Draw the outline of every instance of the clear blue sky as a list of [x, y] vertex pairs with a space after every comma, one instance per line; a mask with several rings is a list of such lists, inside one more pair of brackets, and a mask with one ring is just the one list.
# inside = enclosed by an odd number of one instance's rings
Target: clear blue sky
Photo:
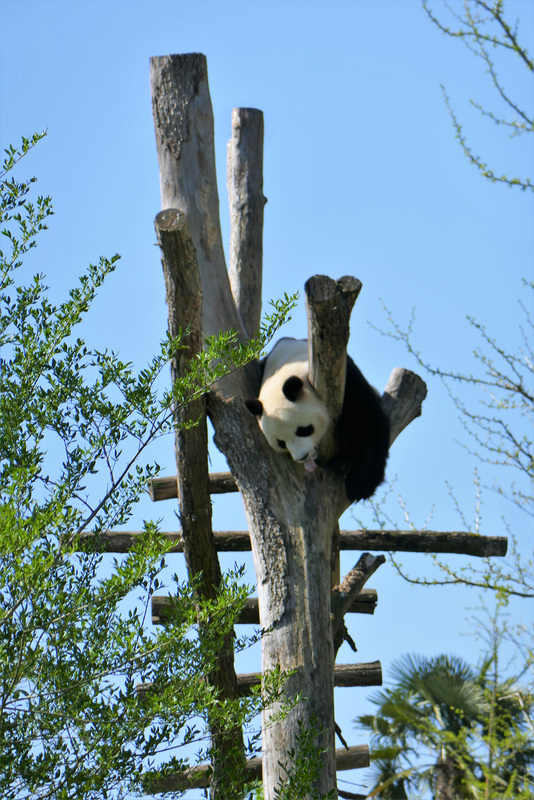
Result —
[[[141, 368], [157, 348], [166, 328], [164, 287], [152, 220], [160, 209], [158, 169], [150, 105], [149, 56], [198, 51], [206, 53], [214, 114], [223, 235], [228, 242], [225, 160], [232, 106], [253, 106], [265, 114], [264, 190], [266, 195], [264, 250], [264, 299], [299, 290], [311, 274], [356, 275], [364, 284], [354, 312], [349, 351], [368, 377], [381, 390], [393, 366], [414, 366], [404, 349], [369, 326], [387, 327], [381, 299], [401, 325], [416, 308], [415, 341], [428, 360], [444, 368], [471, 372], [476, 339], [465, 318], [469, 313], [485, 324], [504, 346], [517, 349], [521, 276], [532, 277], [534, 241], [532, 196], [486, 182], [464, 158], [453, 132], [439, 85], [444, 84], [476, 153], [505, 174], [534, 173], [531, 143], [510, 138], [469, 106], [470, 97], [498, 110], [482, 63], [431, 25], [417, 0], [254, 0], [233, 3], [225, 0], [0, 0], [0, 132], [3, 147], [46, 127], [49, 136], [20, 168], [21, 175], [38, 175], [40, 193], [52, 194], [56, 214], [28, 268], [45, 271], [54, 297], [60, 298], [90, 263], [119, 251], [123, 260], [98, 299], [84, 334], [91, 342], [116, 349]], [[431, 529], [463, 529], [445, 484], [448, 480], [470, 521], [475, 517], [474, 461], [454, 440], [465, 438], [452, 404], [439, 382], [430, 380], [423, 416], [406, 431], [392, 449], [388, 473], [388, 512], [400, 529], [407, 526], [397, 495], [401, 495], [415, 526], [422, 526], [432, 508]], [[404, 652], [458, 653], [476, 662], [478, 646], [468, 635], [477, 595], [454, 589], [421, 589], [406, 585], [386, 563], [371, 583], [380, 593], [376, 615], [350, 621], [361, 661], [382, 660], [386, 676], [389, 663]], [[351, 718], [368, 710], [366, 688], [337, 693], [337, 719], [351, 745], [364, 741], [351, 728]], [[503, 514], [526, 540], [525, 519], [488, 494], [481, 523], [483, 534], [504, 534]], [[241, 529], [246, 523], [237, 497], [214, 500], [214, 528]], [[533, 52], [534, 5], [526, 0], [507, 0], [508, 18], [519, 17], [523, 40]], [[533, 93], [522, 74], [506, 63], [501, 68], [513, 95], [529, 105]], [[163, 517], [163, 528], [177, 528], [172, 504], [157, 508], [141, 506], [132, 527], [149, 517]], [[305, 336], [303, 301], [284, 334]], [[428, 563], [420, 556], [403, 555], [403, 566], [426, 572]], [[173, 450], [170, 438], [156, 456], [172, 472]], [[240, 662], [242, 672], [259, 668], [257, 652]], [[371, 511], [363, 505], [356, 516], [373, 528]], [[213, 470], [225, 468], [213, 447]], [[356, 557], [345, 555], [341, 569], [348, 571]], [[349, 514], [341, 523], [344, 528], [359, 527]], [[362, 782], [363, 773], [352, 773], [347, 779]], [[340, 660], [354, 660], [348, 650]]]

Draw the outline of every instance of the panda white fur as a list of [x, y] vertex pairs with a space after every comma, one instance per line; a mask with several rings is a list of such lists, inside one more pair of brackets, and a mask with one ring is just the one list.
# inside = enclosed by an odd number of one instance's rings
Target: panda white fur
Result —
[[[321, 440], [331, 424], [326, 407], [308, 381], [308, 341], [285, 338], [280, 340], [262, 363], [262, 382], [259, 398], [246, 400], [247, 409], [257, 417], [259, 425], [270, 446], [277, 452], [287, 453], [310, 473], [315, 469]], [[379, 396], [373, 387], [369, 384], [351, 358], [347, 357], [346, 381], [343, 408], [336, 426], [337, 453], [328, 466], [343, 475], [348, 499], [353, 502], [371, 497], [384, 478], [389, 446], [389, 421], [381, 406]]]

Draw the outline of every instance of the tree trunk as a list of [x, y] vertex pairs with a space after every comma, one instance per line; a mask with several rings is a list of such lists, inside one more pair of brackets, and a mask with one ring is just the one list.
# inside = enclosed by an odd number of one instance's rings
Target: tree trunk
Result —
[[228, 270], [232, 292], [240, 318], [249, 337], [253, 337], [259, 329], [262, 312], [262, 249], [263, 211], [266, 200], [263, 194], [263, 112], [252, 108], [234, 108], [232, 112], [232, 134], [227, 146], [227, 183], [229, 199], [231, 225], [229, 266]]
[[[199, 579], [197, 592], [203, 600], [216, 600], [221, 580], [221, 572], [212, 532], [207, 452], [207, 426], [205, 396], [175, 407], [175, 446], [182, 541], [189, 575]], [[185, 218], [171, 209], [159, 213], [156, 218], [156, 231], [162, 254], [162, 262], [165, 279], [170, 335], [175, 339], [189, 324], [189, 330], [172, 362], [171, 371], [173, 381], [185, 377], [187, 362], [203, 351], [202, 312], [202, 291], [195, 251]], [[212, 757], [213, 773], [210, 790], [211, 800], [238, 800], [242, 797], [245, 780], [245, 757], [242, 728], [210, 715], [209, 720], [212, 743]], [[228, 633], [207, 679], [221, 701], [235, 698], [236, 693], [236, 676], [234, 666], [233, 635]], [[199, 624], [199, 637], [204, 637], [204, 626]]]
[[462, 800], [462, 795], [460, 791], [461, 776], [461, 772], [454, 758], [450, 754], [445, 754], [445, 756], [441, 755], [435, 766], [435, 775], [434, 788], [435, 786], [434, 800]]
[[[263, 775], [265, 800], [274, 800], [276, 790], [286, 777], [290, 762], [288, 753], [296, 748], [300, 731], [319, 726], [315, 748], [322, 753], [319, 773], [304, 800], [336, 792], [333, 691], [334, 653], [331, 623], [331, 566], [332, 540], [340, 515], [348, 506], [343, 480], [327, 468], [307, 473], [302, 466], [271, 451], [255, 420], [245, 408], [244, 399], [259, 394], [259, 371], [254, 364], [229, 376], [212, 388], [206, 404], [215, 430], [215, 443], [224, 454], [244, 501], [255, 567], [261, 625], [266, 632], [262, 640], [262, 672], [277, 667], [294, 673], [287, 679], [286, 698], [303, 697], [283, 718], [275, 718], [279, 705], [263, 714]], [[203, 294], [204, 334], [233, 329], [243, 338], [245, 331], [236, 307], [244, 308], [238, 277], [231, 287], [225, 267], [220, 230], [213, 144], [213, 123], [205, 58], [198, 54], [151, 59], [152, 93], [163, 207], [185, 211], [197, 254]], [[318, 388], [328, 385], [328, 404], [334, 416], [342, 401], [349, 316], [361, 284], [351, 276], [337, 281], [318, 275], [306, 285], [309, 334], [310, 381]], [[402, 428], [410, 393], [401, 393], [406, 386], [401, 377], [386, 397], [394, 438]], [[410, 407], [411, 419], [418, 413], [424, 385], [415, 375], [411, 387], [418, 386], [419, 397]], [[247, 320], [255, 320], [257, 310], [247, 311]], [[258, 276], [258, 262], [255, 258], [255, 281]], [[332, 435], [325, 445], [331, 447]], [[240, 225], [238, 217], [231, 224]]]
[[283, 670], [297, 670], [287, 681], [286, 692], [289, 699], [300, 693], [306, 699], [294, 708], [286, 718], [272, 723], [270, 717], [279, 710], [277, 706], [265, 713], [263, 721], [263, 751], [265, 800], [274, 800], [274, 789], [285, 777], [286, 754], [295, 747], [300, 722], [309, 727], [316, 718], [323, 728], [316, 746], [326, 751], [322, 758], [322, 770], [310, 796], [321, 796], [336, 787], [334, 749], [333, 675], [334, 660], [330, 623], [330, 570], [331, 534], [337, 521], [340, 490], [339, 483], [324, 471], [318, 469], [309, 476], [300, 465], [276, 455], [260, 438], [255, 420], [243, 420], [239, 399], [223, 404], [211, 397], [209, 405], [216, 433], [216, 442], [226, 455], [242, 494], [250, 532], [256, 574], [261, 626], [269, 631], [262, 640], [262, 672], [279, 666]]

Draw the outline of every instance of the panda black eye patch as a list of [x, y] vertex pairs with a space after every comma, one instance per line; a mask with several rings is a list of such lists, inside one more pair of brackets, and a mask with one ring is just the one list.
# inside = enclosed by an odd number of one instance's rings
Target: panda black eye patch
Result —
[[285, 441], [277, 439], [277, 446], [282, 449], [287, 449], [287, 447]]
[[296, 436], [301, 437], [306, 437], [311, 436], [314, 432], [314, 426], [311, 424], [307, 426], [299, 426], [295, 432]]

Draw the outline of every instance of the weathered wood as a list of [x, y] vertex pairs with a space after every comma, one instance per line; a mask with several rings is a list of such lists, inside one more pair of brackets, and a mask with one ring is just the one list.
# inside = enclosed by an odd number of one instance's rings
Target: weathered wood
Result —
[[499, 556], [506, 556], [508, 541], [506, 536], [485, 536], [468, 532], [426, 531], [403, 531], [387, 530], [381, 531], [359, 530], [357, 531], [341, 531], [340, 540], [342, 550], [369, 550], [374, 551], [463, 554], [480, 557]]
[[[333, 645], [330, 630], [330, 578], [332, 534], [347, 503], [343, 482], [326, 470], [318, 469], [310, 475], [291, 460], [281, 458], [268, 447], [255, 421], [244, 406], [243, 398], [257, 394], [259, 373], [252, 368], [237, 371], [212, 388], [207, 400], [217, 445], [223, 452], [241, 493], [249, 527], [258, 588], [261, 626], [269, 632], [262, 638], [262, 668], [297, 669], [285, 685], [289, 697], [299, 692], [309, 700], [299, 704], [282, 720], [271, 721], [269, 710], [263, 714], [264, 787], [266, 800], [274, 799], [274, 787], [283, 779], [285, 754], [294, 746], [300, 722], [307, 727], [314, 717], [324, 731], [317, 738], [317, 747], [324, 751], [320, 775], [308, 797], [325, 795], [336, 788], [333, 729]], [[213, 127], [204, 57], [195, 54], [152, 59], [154, 113], [160, 165], [163, 206], [181, 208], [187, 213], [198, 257], [204, 298], [204, 333], [232, 328], [244, 335], [224, 270], [214, 166]], [[344, 320], [339, 324], [330, 316], [311, 338], [311, 360], [315, 365], [314, 349], [322, 349], [321, 340], [334, 353], [341, 353], [348, 336]], [[319, 363], [317, 385], [322, 385]]]
[[[208, 598], [213, 596], [222, 578], [211, 530], [211, 506], [208, 489], [207, 436], [205, 397], [200, 397], [185, 406], [178, 406], [175, 410], [176, 433], [175, 446], [178, 473], [177, 480], [182, 526], [182, 536], [188, 569], [193, 576], [203, 572], [205, 584], [202, 588]], [[158, 213], [155, 223], [156, 231], [162, 254], [162, 262], [165, 280], [170, 336], [175, 337], [189, 325], [190, 332], [183, 342], [171, 364], [172, 383], [185, 375], [188, 361], [203, 349], [202, 321], [202, 290], [194, 246], [185, 217], [173, 208]], [[189, 429], [181, 427], [198, 418], [199, 424]]]
[[[336, 420], [340, 415], [343, 403], [345, 384], [347, 350], [350, 315], [362, 286], [360, 281], [350, 276], [346, 276], [336, 281], [324, 275], [317, 275], [309, 278], [305, 285], [306, 306], [308, 322], [308, 346], [309, 378], [310, 382], [327, 407], [330, 419]], [[321, 454], [327, 459], [332, 456], [335, 444], [332, 429], [321, 443]], [[329, 333], [325, 337], [325, 329]]]
[[353, 769], [364, 768], [369, 766], [369, 751], [366, 744], [361, 746], [353, 746], [348, 748], [340, 748], [335, 750], [335, 755], [336, 771], [342, 771]]
[[[226, 270], [219, 219], [219, 206], [214, 151], [214, 123], [207, 77], [207, 64], [204, 54], [189, 54], [155, 57], [150, 59], [153, 115], [160, 171], [161, 204], [163, 209], [178, 208], [184, 213], [188, 221], [196, 251], [204, 296], [203, 319], [205, 333], [214, 334], [226, 329], [229, 322], [234, 330], [239, 330], [240, 326], [231, 294]], [[209, 291], [210, 284], [215, 294]]]
[[[329, 635], [330, 613], [330, 557], [332, 532], [337, 521], [336, 492], [344, 491], [326, 471], [317, 469], [313, 474], [305, 473], [301, 465], [279, 456], [261, 441], [261, 434], [254, 419], [251, 424], [241, 413], [242, 403], [237, 400], [221, 402], [213, 392], [208, 402], [216, 434], [216, 443], [223, 450], [241, 491], [250, 531], [258, 590], [261, 626], [269, 631], [262, 639], [262, 670], [269, 670], [278, 663], [283, 670], [300, 667], [299, 673], [291, 676], [286, 685], [286, 693], [291, 696], [298, 692], [311, 699], [296, 706], [284, 719], [271, 723], [269, 710], [263, 716], [266, 799], [273, 800], [273, 788], [283, 776], [284, 755], [294, 746], [299, 720], [306, 725], [315, 711], [326, 731], [316, 744], [322, 749], [333, 748], [333, 719], [322, 715], [323, 698], [328, 694], [328, 704], [332, 704], [333, 676], [332, 642]], [[327, 793], [335, 784], [335, 766], [330, 755], [325, 755], [318, 784], [313, 787], [313, 796]]]
[[340, 534], [339, 523], [335, 526], [332, 538], [331, 563], [331, 587], [333, 588], [339, 584], [341, 579], [340, 574]]
[[355, 664], [336, 664], [334, 668], [334, 682], [336, 687], [375, 686], [381, 686], [383, 682], [382, 669], [380, 661]]
[[[178, 498], [178, 486], [176, 476], [163, 476], [150, 479], [148, 486], [148, 492], [153, 502], [170, 499], [174, 499]], [[237, 492], [238, 490], [235, 480], [230, 472], [209, 473], [209, 490], [210, 494], [226, 493]]]
[[242, 322], [248, 336], [253, 337], [260, 327], [262, 307], [262, 251], [263, 211], [266, 200], [263, 194], [263, 112], [252, 108], [234, 108], [232, 112], [232, 132], [227, 148], [227, 186], [229, 199], [231, 227], [230, 231], [229, 276], [232, 293]]
[[[383, 681], [381, 665], [379, 661], [355, 664], [336, 664], [334, 668], [334, 686], [342, 688], [361, 686], [381, 686]], [[253, 687], [259, 685], [261, 681], [261, 673], [249, 673], [237, 675], [237, 683], [238, 693], [242, 696], [246, 696], [250, 694]]]
[[332, 633], [334, 644], [334, 651], [336, 655], [343, 640], [343, 629], [344, 617], [353, 600], [362, 590], [367, 581], [386, 560], [384, 556], [373, 556], [364, 552], [355, 566], [345, 577], [341, 584], [333, 590], [331, 603], [332, 611]]
[[[197, 591], [202, 599], [212, 600], [216, 598], [221, 581], [221, 572], [212, 534], [210, 498], [208, 480], [208, 446], [205, 396], [201, 396], [185, 404], [177, 402], [174, 409], [175, 429], [175, 448], [182, 541], [190, 577], [199, 576]], [[203, 351], [202, 302], [202, 290], [195, 249], [185, 216], [172, 208], [158, 213], [155, 223], [156, 232], [162, 253], [170, 336], [174, 338], [189, 326], [189, 333], [171, 362], [171, 372], [173, 383], [187, 374], [187, 362]], [[214, 750], [211, 794], [212, 800], [231, 800], [238, 797], [230, 788], [229, 771], [234, 779], [244, 775], [245, 755], [242, 730], [238, 725], [230, 734], [218, 718], [207, 713]], [[209, 675], [209, 682], [221, 699], [234, 698], [236, 689], [236, 678], [234, 666], [233, 636], [229, 634], [221, 645], [220, 652]], [[202, 623], [199, 627], [199, 636], [204, 636]]]
[[[352, 664], [336, 664], [334, 668], [334, 685], [339, 688], [373, 686], [381, 686], [383, 682], [381, 663], [378, 661], [366, 663]], [[253, 688], [261, 684], [261, 673], [256, 673], [237, 674], [237, 695], [242, 696], [249, 696]], [[141, 683], [136, 686], [136, 691], [140, 696], [153, 691], [153, 683]]]
[[[243, 474], [244, 459], [241, 452], [233, 462], [230, 452], [235, 446], [225, 438], [223, 449], [242, 492], [249, 523], [256, 570], [261, 625], [269, 631], [262, 639], [262, 669], [267, 671], [279, 665], [283, 670], [297, 669], [285, 685], [289, 696], [298, 691], [308, 698], [281, 722], [264, 715], [263, 738], [264, 762], [268, 776], [267, 797], [272, 800], [272, 788], [284, 780], [285, 770], [280, 755], [289, 752], [295, 743], [299, 721], [307, 727], [315, 720], [320, 720], [321, 730], [317, 738], [317, 747], [323, 750], [321, 772], [311, 794], [321, 796], [335, 788], [333, 677], [334, 657], [332, 638], [329, 634], [332, 537], [340, 515], [347, 502], [343, 483], [324, 470], [316, 470], [308, 478], [301, 466], [280, 458], [272, 465], [265, 488], [256, 481], [253, 495], [250, 491], [250, 478]], [[308, 281], [306, 289], [310, 381], [320, 394], [320, 387], [326, 387], [332, 361], [346, 363], [346, 347], [350, 314], [360, 283], [350, 277], [337, 282], [325, 277], [316, 277]], [[337, 388], [338, 404], [341, 409], [345, 377]], [[329, 456], [328, 447], [333, 438], [330, 431], [323, 454]]]
[[402, 368], [394, 368], [389, 378], [381, 400], [383, 408], [389, 418], [390, 426], [390, 446], [401, 432], [415, 419], [421, 415], [421, 406], [427, 394], [427, 388], [425, 383], [417, 374]]
[[[182, 773], [178, 773], [161, 778], [151, 779], [148, 773], [144, 782], [146, 791], [152, 793], [160, 793], [174, 791], [184, 791], [188, 789], [203, 788], [210, 786], [212, 771], [210, 765], [201, 765], [190, 768]], [[336, 749], [334, 754], [336, 771], [365, 768], [369, 767], [369, 751], [366, 745]], [[262, 778], [262, 768], [263, 762], [262, 758], [256, 758], [246, 761], [246, 782]]]
[[[506, 556], [508, 540], [505, 536], [486, 536], [465, 532], [426, 531], [364, 530], [351, 531], [341, 530], [340, 535], [340, 549], [347, 551], [372, 551], [464, 554], [479, 557]], [[92, 534], [86, 534], [79, 539], [81, 546], [85, 542], [97, 552], [128, 552], [134, 545], [138, 537], [143, 535], [143, 531], [109, 531], [100, 534], [96, 537]], [[213, 535], [216, 551], [221, 552], [244, 552], [252, 550], [249, 531], [215, 531]], [[173, 544], [170, 553], [183, 553], [180, 531], [163, 533]]]
[[[362, 589], [362, 591], [355, 596], [349, 606], [346, 613], [373, 614], [375, 610], [377, 602], [377, 594], [375, 589]], [[157, 625], [166, 623], [172, 606], [172, 597], [153, 595], [151, 599], [152, 623]], [[244, 608], [236, 621], [238, 624], [248, 624], [259, 625], [260, 620], [258, 598], [247, 598]]]
[[206, 56], [198, 53], [150, 58], [150, 72], [153, 116], [160, 172], [161, 209], [178, 208], [186, 216], [196, 252], [202, 287], [203, 301], [202, 314], [204, 335], [211, 335], [232, 329], [245, 339], [245, 334], [233, 300], [226, 268], [219, 216], [219, 203], [215, 163], [213, 114], [208, 85]]

